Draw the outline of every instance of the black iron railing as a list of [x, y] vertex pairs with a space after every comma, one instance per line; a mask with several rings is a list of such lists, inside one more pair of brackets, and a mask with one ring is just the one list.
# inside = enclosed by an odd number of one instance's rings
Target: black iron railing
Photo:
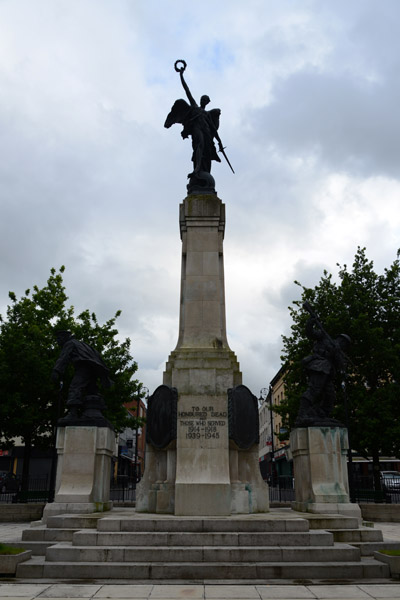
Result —
[[269, 496], [270, 502], [285, 502], [289, 503], [295, 500], [294, 478], [290, 476], [280, 476], [275, 478], [275, 480], [271, 480], [269, 484]]
[[50, 496], [50, 492], [49, 488], [50, 484], [48, 477], [41, 477], [37, 478], [29, 478], [25, 486], [20, 479], [15, 479], [8, 483], [6, 480], [0, 488], [0, 503], [15, 503], [38, 502], [47, 502]]
[[110, 486], [110, 500], [115, 503], [119, 503], [134, 502], [136, 499], [136, 482], [135, 478], [126, 476], [118, 476], [116, 479], [112, 478]]

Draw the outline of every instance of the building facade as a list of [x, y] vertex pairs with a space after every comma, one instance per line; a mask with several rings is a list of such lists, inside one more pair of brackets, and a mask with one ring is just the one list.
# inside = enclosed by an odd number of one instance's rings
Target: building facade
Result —
[[[144, 471], [146, 440], [146, 427], [145, 424], [137, 429], [131, 428], [127, 428], [118, 435], [118, 456], [114, 466], [114, 478], [133, 480], [139, 480]], [[124, 405], [133, 418], [137, 415], [141, 418], [146, 418], [146, 406], [142, 399], [137, 400], [135, 399]]]
[[271, 381], [266, 398], [260, 398], [259, 414], [260, 426], [260, 439], [259, 454], [260, 470], [264, 479], [271, 483], [275, 483], [278, 477], [292, 477], [293, 471], [293, 464], [290, 452], [289, 443], [287, 439], [282, 441], [278, 438], [286, 432], [282, 425], [282, 417], [273, 410], [280, 405], [285, 396], [284, 371], [283, 366]]

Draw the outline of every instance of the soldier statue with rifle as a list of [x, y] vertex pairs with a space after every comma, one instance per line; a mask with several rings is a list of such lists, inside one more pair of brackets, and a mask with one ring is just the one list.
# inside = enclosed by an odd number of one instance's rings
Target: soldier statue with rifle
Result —
[[343, 372], [346, 366], [347, 358], [345, 353], [351, 342], [350, 336], [342, 333], [334, 339], [326, 332], [317, 315], [309, 303], [305, 302], [302, 307], [310, 313], [310, 317], [306, 325], [306, 334], [314, 343], [312, 354], [303, 359], [303, 366], [306, 370], [308, 381], [308, 387], [301, 397], [299, 412], [295, 423], [295, 427], [324, 426], [341, 426], [339, 422], [331, 417], [336, 399], [334, 380], [338, 371]]
[[176, 100], [164, 124], [167, 129], [177, 122], [183, 125], [182, 138], [186, 139], [191, 135], [193, 152], [192, 157], [193, 171], [188, 174], [189, 182], [187, 187], [189, 192], [210, 192], [215, 193], [215, 185], [214, 178], [210, 175], [212, 161], [221, 162], [216, 150], [214, 140], [217, 141], [219, 150], [223, 155], [232, 171], [233, 169], [225, 153], [223, 145], [218, 133], [221, 109], [206, 110], [206, 106], [210, 103], [210, 98], [206, 95], [202, 95], [199, 106], [195, 100], [184, 78], [183, 74], [187, 66], [185, 60], [176, 60], [174, 69], [179, 73], [182, 84], [190, 104], [183, 99]]

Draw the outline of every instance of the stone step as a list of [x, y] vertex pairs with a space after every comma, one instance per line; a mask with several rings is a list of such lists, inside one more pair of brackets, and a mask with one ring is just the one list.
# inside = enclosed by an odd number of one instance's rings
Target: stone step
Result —
[[50, 542], [65, 541], [71, 541], [73, 537], [73, 534], [78, 530], [74, 529], [54, 529], [43, 527], [34, 527], [34, 528], [23, 530], [22, 535], [22, 541], [46, 541]]
[[360, 550], [361, 556], [373, 556], [375, 551], [380, 551], [378, 550], [385, 549], [400, 550], [400, 542], [390, 541], [382, 541], [380, 542], [351, 542], [351, 546], [352, 545]]
[[74, 546], [168, 546], [172, 547], [177, 546], [283, 546], [333, 546], [333, 534], [325, 531], [302, 532], [240, 533], [204, 533], [182, 532], [177, 533], [157, 532], [111, 532], [79, 531], [74, 533], [72, 540]]
[[26, 541], [21, 542], [7, 542], [7, 545], [14, 547], [23, 548], [31, 551], [33, 556], [44, 556], [48, 547], [55, 542], [37, 541]]
[[124, 518], [107, 517], [99, 520], [97, 526], [98, 531], [125, 531], [129, 532], [138, 531], [178, 532], [182, 531], [191, 532], [304, 532], [309, 531], [308, 520], [303, 518], [285, 519], [237, 519], [233, 518], [229, 519], [220, 519], [216, 518], [198, 519], [187, 518], [175, 519], [168, 519], [156, 518], [152, 519]]
[[70, 544], [58, 544], [48, 548], [46, 552], [46, 560], [54, 562], [146, 562], [211, 562], [230, 562], [234, 563], [245, 562], [331, 562], [355, 561], [360, 560], [360, 551], [352, 545], [340, 544], [330, 547], [293, 546], [289, 547], [255, 547], [251, 546], [233, 547], [228, 546], [220, 547], [201, 546], [149, 547], [77, 547]]
[[337, 514], [329, 515], [321, 515], [315, 514], [305, 513], [304, 517], [309, 521], [309, 530], [316, 529], [332, 530], [335, 529], [358, 529], [359, 527], [358, 519], [354, 517], [349, 517], [342, 515]]
[[383, 541], [382, 531], [377, 529], [369, 528], [362, 528], [358, 529], [337, 529], [331, 530], [332, 535], [333, 534], [335, 542], [344, 542], [348, 543], [359, 542], [378, 542]]
[[48, 517], [47, 522], [47, 527], [52, 528], [65, 529], [74, 529], [76, 530], [88, 528], [96, 528], [98, 521], [104, 516], [104, 512], [99, 514], [79, 515], [56, 515]]
[[95, 579], [164, 580], [249, 580], [292, 579], [344, 580], [388, 578], [390, 573], [388, 565], [371, 559], [364, 559], [358, 562], [307, 562], [301, 563], [295, 562], [279, 563], [273, 562], [241, 563], [229, 563], [225, 562], [205, 563], [192, 562], [182, 563], [166, 563], [160, 562], [146, 563], [140, 562], [121, 563], [85, 562], [81, 563], [55, 562], [45, 562], [40, 556], [19, 564], [17, 568], [17, 578], [33, 579], [38, 578], [61, 579]]

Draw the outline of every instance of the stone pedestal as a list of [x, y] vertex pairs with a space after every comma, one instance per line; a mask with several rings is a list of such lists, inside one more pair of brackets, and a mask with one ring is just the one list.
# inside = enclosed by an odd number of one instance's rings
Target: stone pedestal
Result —
[[177, 440], [162, 451], [148, 445], [144, 479], [138, 487], [137, 510], [153, 512], [172, 512], [178, 515], [229, 515], [233, 513], [263, 512], [269, 510], [268, 489], [261, 477], [258, 464], [258, 446], [242, 451], [229, 439], [228, 412], [228, 389], [241, 384], [242, 377], [236, 357], [229, 347], [226, 332], [223, 250], [225, 222], [225, 206], [215, 194], [190, 194], [180, 206], [180, 227], [182, 242], [182, 262], [179, 337], [177, 345], [168, 360], [163, 379], [165, 385], [176, 388], [178, 393]]
[[350, 502], [347, 469], [347, 461], [348, 439], [347, 429], [338, 427], [309, 427], [293, 429], [290, 438], [290, 445], [293, 457], [294, 467], [296, 501], [292, 505], [293, 509], [303, 512], [320, 513], [336, 513], [354, 517], [361, 519], [361, 512], [358, 505]]
[[57, 433], [57, 451], [58, 455], [55, 502], [46, 504], [43, 517], [44, 522], [52, 515], [64, 513], [87, 513], [107, 511], [113, 507], [110, 498], [111, 461], [115, 449], [115, 432], [108, 427], [82, 426], [69, 426], [67, 427], [59, 427]]

